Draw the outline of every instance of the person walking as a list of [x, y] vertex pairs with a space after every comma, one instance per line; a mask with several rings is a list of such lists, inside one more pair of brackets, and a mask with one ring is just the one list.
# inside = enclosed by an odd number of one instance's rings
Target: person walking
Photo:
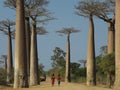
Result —
[[58, 82], [58, 86], [60, 86], [61, 78], [59, 73], [57, 79]]
[[51, 82], [53, 87], [54, 86], [55, 80], [54, 72], [51, 77]]

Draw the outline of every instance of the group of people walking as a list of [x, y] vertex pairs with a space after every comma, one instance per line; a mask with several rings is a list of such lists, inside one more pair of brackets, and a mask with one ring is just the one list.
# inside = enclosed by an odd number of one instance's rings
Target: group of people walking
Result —
[[[55, 77], [54, 72], [51, 77], [51, 83], [53, 87], [55, 82]], [[57, 77], [58, 86], [60, 86], [61, 78], [59, 73]]]

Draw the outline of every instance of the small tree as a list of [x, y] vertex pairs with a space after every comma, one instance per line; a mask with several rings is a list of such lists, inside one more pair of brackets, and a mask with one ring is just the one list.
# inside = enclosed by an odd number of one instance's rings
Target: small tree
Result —
[[77, 78], [80, 74], [79, 70], [80, 72], [80, 64], [75, 62], [73, 62], [70, 64], [71, 70], [71, 76], [73, 80], [76, 80]]
[[61, 49], [59, 47], [55, 47], [55, 49], [53, 51], [54, 55], [52, 57], [51, 55], [52, 64], [51, 62], [53, 69], [55, 69], [65, 68], [65, 57], [66, 53]]
[[107, 46], [106, 45], [101, 47], [100, 48], [100, 55], [103, 56], [107, 54]]
[[80, 63], [82, 63], [84, 68], [86, 67], [86, 62], [88, 61], [84, 60], [79, 60]]
[[108, 87], [111, 87], [113, 84], [112, 76], [113, 77], [115, 73], [115, 54], [113, 53], [111, 54], [105, 55], [102, 59], [100, 63], [98, 65], [101, 70], [107, 75], [107, 82], [106, 82]]
[[64, 80], [65, 74], [65, 58], [66, 54], [61, 48], [57, 47], [55, 47], [55, 49], [53, 51], [53, 56], [51, 56], [51, 60], [53, 62], [51, 64], [53, 68], [49, 71], [51, 75], [51, 72], [54, 72], [56, 76], [59, 72], [61, 75], [61, 80], [65, 81]]

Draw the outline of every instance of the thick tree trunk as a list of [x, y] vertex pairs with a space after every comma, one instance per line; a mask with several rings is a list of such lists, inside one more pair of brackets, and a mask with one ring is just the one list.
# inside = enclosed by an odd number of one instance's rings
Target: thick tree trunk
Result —
[[16, 12], [16, 28], [15, 43], [15, 62], [14, 77], [14, 88], [23, 88], [28, 87], [28, 82], [27, 71], [27, 67], [26, 52], [26, 47], [25, 32], [25, 25], [24, 10], [24, 0], [16, 0], [16, 7], [17, 5]]
[[71, 82], [70, 71], [70, 34], [68, 34], [67, 41], [66, 54], [66, 71], [65, 78], [65, 82]]
[[115, 79], [114, 90], [120, 90], [120, 0], [116, 0], [116, 4], [114, 5], [116, 5], [115, 10], [115, 30], [116, 28], [115, 33]]
[[7, 63], [7, 82], [10, 83], [11, 83], [12, 78], [11, 77], [13, 72], [13, 68], [12, 55], [12, 44], [11, 35], [10, 26], [8, 29], [8, 50]]
[[30, 84], [31, 86], [36, 85], [40, 84], [39, 83], [39, 79], [38, 70], [38, 59], [37, 46], [37, 41], [36, 28], [36, 23], [37, 22], [33, 21], [32, 29], [31, 42], [31, 46], [30, 59]]
[[94, 25], [92, 16], [91, 15], [89, 19], [90, 25], [90, 29], [88, 39], [88, 48], [87, 61], [87, 84], [88, 86], [92, 85], [96, 85], [96, 75], [95, 62], [95, 51], [94, 38]]
[[28, 79], [30, 75], [30, 41], [31, 35], [30, 28], [29, 17], [25, 17], [25, 23], [26, 37], [26, 43], [27, 57], [27, 69]]
[[115, 34], [114, 25], [112, 23], [108, 22], [108, 46], [107, 53], [110, 54], [114, 52], [115, 50]]

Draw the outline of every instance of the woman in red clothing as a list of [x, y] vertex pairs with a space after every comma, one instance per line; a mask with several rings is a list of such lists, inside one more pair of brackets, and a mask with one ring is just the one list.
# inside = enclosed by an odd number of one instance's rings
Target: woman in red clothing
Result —
[[51, 77], [51, 81], [53, 87], [54, 85], [55, 79], [54, 72]]
[[59, 73], [57, 78], [58, 84], [58, 86], [60, 86], [60, 82], [61, 80], [60, 75]]

